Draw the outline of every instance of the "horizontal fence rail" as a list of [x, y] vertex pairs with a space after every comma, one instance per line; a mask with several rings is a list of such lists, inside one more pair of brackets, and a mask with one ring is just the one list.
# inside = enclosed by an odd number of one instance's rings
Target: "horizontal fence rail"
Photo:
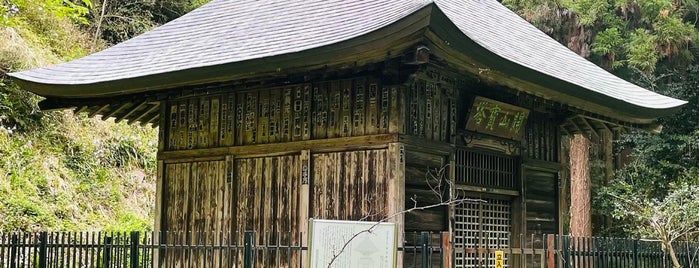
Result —
[[[263, 232], [241, 232], [211, 233], [186, 232], [74, 232], [0, 233], [0, 268], [72, 268], [95, 267], [104, 268], [169, 267], [303, 267], [307, 262], [307, 249], [303, 243], [306, 233]], [[458, 244], [453, 242], [453, 236], [447, 232], [407, 232], [402, 235], [402, 246], [397, 248], [403, 267], [496, 268], [495, 252], [503, 251], [503, 267], [597, 268], [610, 267], [658, 268], [673, 267], [669, 255], [659, 241], [596, 237], [586, 238], [553, 235], [533, 236], [491, 237], [487, 233]], [[680, 264], [684, 267], [699, 267], [699, 243], [677, 242], [673, 246]], [[498, 244], [507, 240], [509, 244]]]

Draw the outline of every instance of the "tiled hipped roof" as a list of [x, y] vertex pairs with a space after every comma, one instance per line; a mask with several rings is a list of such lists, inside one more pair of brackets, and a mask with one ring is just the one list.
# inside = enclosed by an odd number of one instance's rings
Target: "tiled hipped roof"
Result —
[[[242, 73], [262, 73], [312, 64], [304, 60], [311, 53], [333, 51], [337, 54], [358, 52], [342, 48], [354, 40], [356, 45], [376, 31], [390, 29], [396, 40], [407, 35], [398, 33], [410, 28], [406, 20], [413, 18], [411, 25], [425, 23], [422, 29], [430, 28], [445, 34], [444, 39], [454, 41], [463, 40], [474, 43], [507, 65], [534, 72], [546, 78], [562, 82], [555, 88], [551, 85], [539, 82], [543, 86], [567, 96], [621, 110], [631, 117], [653, 118], [673, 111], [686, 102], [661, 95], [635, 85], [613, 75], [569, 50], [494, 0], [383, 0], [361, 1], [318, 0], [308, 1], [248, 1], [214, 0], [208, 4], [158, 28], [100, 52], [66, 63], [12, 74], [24, 88], [50, 98], [82, 98], [119, 95], [215, 81], [224, 81]], [[437, 25], [435, 17], [440, 17], [452, 25]], [[469, 52], [455, 47], [456, 51]], [[453, 47], [460, 42], [451, 42]]]

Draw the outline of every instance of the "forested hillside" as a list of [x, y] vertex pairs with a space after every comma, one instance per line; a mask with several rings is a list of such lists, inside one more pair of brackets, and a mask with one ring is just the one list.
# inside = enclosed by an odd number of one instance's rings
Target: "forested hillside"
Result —
[[504, 0], [503, 3], [572, 50], [625, 79], [645, 87], [690, 102], [677, 115], [659, 120], [663, 127], [661, 134], [639, 131], [617, 137], [615, 144], [615, 155], [623, 151], [630, 152], [631, 160], [618, 170], [613, 179], [595, 191], [595, 210], [602, 215], [612, 215], [614, 223], [596, 231], [598, 235], [627, 235], [659, 239], [666, 243], [678, 240], [699, 238], [699, 66], [696, 60], [699, 55], [697, 47], [699, 35], [699, 3], [694, 0]]
[[4, 0], [0, 0], [0, 158], [0, 231], [23, 230], [122, 230], [151, 228], [155, 189], [155, 161], [157, 130], [150, 126], [134, 126], [96, 118], [88, 118], [83, 114], [75, 115], [70, 111], [43, 112], [38, 109], [38, 97], [20, 89], [7, 77], [6, 73], [67, 61], [125, 40], [179, 16], [201, 4], [197, 1], [158, 1], [138, 0], [124, 1]]

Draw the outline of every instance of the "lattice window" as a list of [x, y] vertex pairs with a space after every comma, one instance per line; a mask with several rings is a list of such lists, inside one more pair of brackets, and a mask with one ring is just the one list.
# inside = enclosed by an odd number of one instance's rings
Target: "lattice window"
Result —
[[[487, 202], [482, 202], [464, 203], [457, 206], [455, 210], [456, 221], [454, 235], [455, 257], [456, 268], [486, 267], [495, 267], [494, 253], [466, 253], [469, 252], [474, 252], [478, 249], [507, 249], [510, 245], [511, 221], [511, 206], [510, 201], [506, 200], [490, 199], [483, 199]], [[506, 253], [504, 262], [506, 267], [508, 267], [508, 256]]]
[[467, 150], [468, 149], [456, 149], [456, 175], [455, 179], [457, 183], [479, 186], [510, 189], [514, 189], [516, 184], [519, 168], [519, 164], [516, 157], [498, 154]]

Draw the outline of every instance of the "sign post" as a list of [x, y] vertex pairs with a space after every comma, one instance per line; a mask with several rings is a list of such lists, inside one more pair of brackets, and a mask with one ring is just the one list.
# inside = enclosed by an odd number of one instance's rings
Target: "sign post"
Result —
[[362, 267], [371, 268], [395, 268], [397, 255], [397, 227], [395, 223], [329, 220], [310, 219], [309, 226], [309, 256], [310, 268], [325, 268], [329, 267], [340, 268]]

